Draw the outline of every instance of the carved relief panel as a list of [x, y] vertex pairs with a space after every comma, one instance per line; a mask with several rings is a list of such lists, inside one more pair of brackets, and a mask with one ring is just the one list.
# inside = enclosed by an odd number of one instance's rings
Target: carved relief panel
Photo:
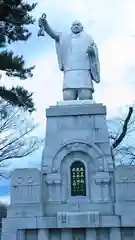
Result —
[[39, 170], [37, 169], [17, 169], [12, 173], [11, 178], [12, 187], [11, 192], [11, 203], [27, 203], [40, 202], [41, 194], [40, 196], [41, 188], [41, 175]]
[[92, 193], [93, 201], [108, 201], [112, 200], [109, 198], [111, 198], [110, 193], [111, 189], [110, 191], [110, 176], [108, 172], [97, 172], [97, 173], [93, 175], [92, 186]]
[[48, 195], [48, 201], [59, 201], [61, 200], [60, 195], [60, 191], [61, 179], [60, 174], [56, 171], [58, 170], [54, 169], [56, 170], [52, 169], [52, 173], [48, 174], [46, 178], [47, 189]]

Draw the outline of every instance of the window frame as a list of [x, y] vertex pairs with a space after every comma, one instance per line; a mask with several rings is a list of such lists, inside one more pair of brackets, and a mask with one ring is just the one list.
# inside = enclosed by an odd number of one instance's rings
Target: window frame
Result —
[[[70, 191], [71, 197], [86, 197], [87, 195], [87, 189], [86, 174], [86, 167], [84, 163], [79, 159], [77, 159], [71, 163], [70, 168]], [[80, 167], [78, 168], [83, 168], [84, 174], [83, 181], [84, 179], [83, 189], [82, 193], [79, 194], [79, 192], [78, 194], [76, 190], [76, 193], [73, 193], [73, 186], [72, 188], [73, 178], [72, 170], [73, 168], [77, 168]], [[78, 165], [78, 167], [76, 166]], [[81, 179], [81, 176], [80, 177]]]

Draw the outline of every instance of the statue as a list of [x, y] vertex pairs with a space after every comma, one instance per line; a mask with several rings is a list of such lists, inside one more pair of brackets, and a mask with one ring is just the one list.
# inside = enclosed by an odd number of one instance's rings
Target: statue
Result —
[[63, 89], [63, 100], [77, 100], [78, 98], [81, 100], [92, 99], [93, 97], [92, 95], [94, 91], [93, 82], [100, 83], [100, 67], [98, 55], [98, 50], [96, 45], [92, 38], [84, 32], [82, 24], [78, 21], [73, 22], [71, 28], [71, 33], [66, 36], [61, 34], [63, 33], [58, 33], [52, 30], [48, 23], [46, 18], [46, 14], [43, 14], [39, 20], [39, 25], [40, 29], [37, 36], [44, 36], [46, 32], [51, 38], [55, 40], [58, 62], [60, 70], [64, 72]]

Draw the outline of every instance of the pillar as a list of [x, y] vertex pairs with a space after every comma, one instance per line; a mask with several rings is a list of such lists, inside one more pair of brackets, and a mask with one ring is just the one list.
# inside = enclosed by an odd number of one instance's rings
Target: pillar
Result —
[[61, 232], [61, 240], [71, 240], [72, 238], [71, 234], [71, 230], [69, 229], [62, 229]]
[[49, 240], [49, 230], [47, 229], [39, 229], [38, 232], [38, 240]]
[[96, 230], [92, 228], [87, 228], [86, 231], [86, 240], [96, 240]]
[[121, 235], [120, 228], [110, 228], [110, 240], [121, 240]]
[[17, 240], [25, 240], [25, 230], [19, 229], [21, 230], [17, 230]]

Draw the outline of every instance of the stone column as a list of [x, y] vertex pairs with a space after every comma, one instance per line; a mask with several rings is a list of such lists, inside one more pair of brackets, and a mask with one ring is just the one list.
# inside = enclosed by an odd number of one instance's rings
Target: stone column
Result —
[[133, 228], [133, 234], [135, 240], [135, 228]]
[[55, 195], [56, 193], [56, 199], [54, 200], [59, 201], [61, 200], [61, 193], [60, 189], [61, 191], [60, 186], [60, 181], [56, 181], [55, 179], [55, 186], [56, 190]]
[[105, 201], [109, 201], [109, 186], [106, 182], [103, 186], [103, 200]]
[[96, 240], [96, 230], [91, 228], [87, 228], [86, 231], [86, 240]]
[[51, 201], [53, 200], [52, 197], [54, 193], [53, 190], [53, 181], [51, 180], [47, 180], [48, 194], [48, 200]]
[[121, 235], [120, 228], [110, 228], [110, 240], [121, 240]]
[[71, 234], [71, 230], [69, 229], [62, 229], [61, 232], [61, 240], [71, 240], [72, 239], [71, 236], [72, 238]]
[[17, 240], [25, 240], [25, 230], [21, 229], [19, 230], [17, 230]]
[[38, 240], [49, 240], [49, 230], [47, 229], [39, 229], [38, 232]]

